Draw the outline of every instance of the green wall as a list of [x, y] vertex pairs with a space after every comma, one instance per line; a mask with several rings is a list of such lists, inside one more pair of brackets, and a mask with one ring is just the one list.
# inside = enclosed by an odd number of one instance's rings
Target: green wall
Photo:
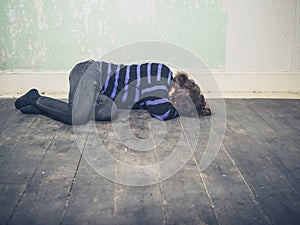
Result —
[[69, 70], [76, 63], [88, 58], [99, 59], [104, 54], [117, 47], [137, 41], [150, 40], [164, 41], [178, 45], [191, 51], [198, 56], [212, 69], [224, 68], [225, 55], [226, 17], [222, 9], [221, 0], [116, 0], [66, 0], [62, 1], [56, 0], [0, 0], [0, 70], [25, 70], [36, 71], [59, 70]]

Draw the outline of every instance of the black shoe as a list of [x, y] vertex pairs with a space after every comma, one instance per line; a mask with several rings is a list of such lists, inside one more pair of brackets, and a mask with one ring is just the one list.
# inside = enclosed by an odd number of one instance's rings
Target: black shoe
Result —
[[36, 102], [40, 96], [37, 90], [36, 89], [32, 89], [25, 94], [19, 98], [15, 101], [15, 106], [18, 110], [19, 109], [28, 105], [36, 106]]

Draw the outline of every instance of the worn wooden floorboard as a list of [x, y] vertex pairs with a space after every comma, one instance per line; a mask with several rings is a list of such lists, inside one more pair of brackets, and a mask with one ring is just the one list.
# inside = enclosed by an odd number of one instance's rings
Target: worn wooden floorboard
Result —
[[[270, 224], [269, 220], [261, 209], [252, 192], [245, 183], [244, 179], [234, 161], [227, 152], [226, 148], [222, 145], [217, 157], [207, 169], [201, 173], [203, 181], [206, 187], [217, 217], [220, 223], [229, 225], [234, 224]], [[197, 149], [204, 151], [210, 134], [211, 124], [209, 119], [201, 120], [201, 139], [199, 142]], [[196, 153], [197, 162], [200, 162], [202, 156], [204, 155]]]
[[[115, 146], [116, 149], [121, 149], [118, 153], [117, 159], [129, 166], [128, 168], [120, 165], [116, 168], [116, 180], [123, 181], [136, 181], [134, 186], [126, 186], [118, 183], [115, 188], [115, 206], [116, 224], [128, 225], [131, 224], [139, 224], [143, 225], [150, 224], [164, 224], [164, 212], [159, 184], [155, 184], [147, 186], [139, 186], [141, 183], [135, 178], [136, 174], [131, 169], [140, 166], [151, 165], [157, 163], [156, 150], [156, 146], [151, 134], [152, 130], [151, 123], [151, 118], [144, 111], [136, 112], [132, 112], [129, 118], [129, 122], [130, 130], [129, 130], [134, 138], [140, 138], [141, 143], [137, 143], [136, 148], [129, 147], [129, 148], [122, 146], [120, 142], [119, 147]], [[121, 118], [116, 124], [122, 127], [122, 124], [127, 123]], [[144, 152], [146, 143], [149, 143], [147, 145], [148, 149]], [[121, 134], [129, 131], [124, 130], [119, 132]], [[115, 137], [114, 143], [118, 143], [117, 137]], [[146, 182], [151, 180], [147, 179], [141, 179]]]
[[15, 109], [14, 103], [14, 99], [0, 99], [1, 110], [0, 111], [0, 135], [1, 139], [0, 146], [0, 166], [7, 156], [14, 148], [14, 147], [27, 131], [28, 129], [37, 118], [34, 116], [23, 115]]
[[21, 198], [23, 193], [26, 188], [26, 184], [0, 184], [0, 194], [1, 192], [0, 201], [0, 224], [7, 224], [7, 223], [10, 219], [10, 217], [14, 214], [15, 208], [16, 207], [18, 203], [20, 198]]
[[114, 212], [114, 195], [115, 183], [105, 179], [98, 174], [88, 165], [84, 159], [83, 159], [80, 164], [76, 178], [75, 178], [73, 186], [71, 190], [69, 200], [66, 206], [64, 214], [60, 224], [78, 225], [83, 224], [114, 224], [115, 219]]
[[[300, 166], [297, 164], [300, 160], [300, 151], [298, 143], [300, 130], [299, 131], [300, 123], [299, 116], [297, 120], [296, 108], [300, 105], [300, 101], [293, 100], [293, 104], [289, 105], [290, 107], [279, 107], [283, 105], [282, 100], [274, 100], [270, 102], [270, 100], [261, 100], [259, 105], [253, 103], [253, 99], [249, 104], [251, 109], [257, 114], [257, 119], [260, 119], [260, 123], [266, 127], [270, 127], [274, 132], [274, 134], [270, 135], [266, 132], [259, 135], [270, 151], [266, 151], [266, 154], [269, 154], [269, 158], [281, 171], [288, 178], [291, 183], [294, 183], [296, 190], [300, 191], [300, 181], [299, 172]], [[290, 124], [296, 124], [296, 125], [297, 129], [294, 129]], [[267, 110], [263, 110], [266, 105], [270, 108]], [[283, 122], [284, 121], [289, 121], [289, 123]], [[272, 113], [272, 108], [275, 113]], [[274, 108], [279, 110], [275, 111]], [[287, 112], [291, 112], [290, 114]], [[297, 127], [298, 123], [299, 127]]]
[[[228, 113], [231, 115], [228, 124], [229, 129], [225, 138], [224, 143], [241, 172], [245, 178], [245, 180], [254, 193], [263, 210], [273, 224], [299, 224], [299, 207], [300, 201], [298, 191], [299, 183], [294, 181], [288, 174], [286, 168], [283, 164], [279, 165], [273, 162], [281, 158], [274, 153], [273, 143], [269, 143], [268, 139], [276, 138], [278, 135], [274, 129], [265, 122], [255, 111], [250, 108], [249, 101], [244, 100], [227, 101]], [[299, 161], [295, 159], [287, 163], [297, 165]], [[233, 123], [233, 127], [241, 127], [239, 131], [230, 128]], [[264, 105], [265, 103], [260, 100], [255, 103]], [[299, 158], [298, 153], [293, 156]]]
[[198, 224], [202, 225], [211, 224], [219, 224], [215, 216], [213, 208], [210, 202], [206, 191], [198, 172], [196, 167], [189, 163], [173, 177], [169, 179], [162, 183], [162, 189], [165, 207], [166, 224]]
[[269, 101], [271, 100], [265, 100], [263, 105], [268, 105], [274, 108], [278, 108], [278, 112], [281, 115], [274, 115], [271, 109], [265, 110], [260, 109], [254, 105], [250, 107], [257, 113], [261, 111], [260, 116], [264, 121], [266, 125], [267, 124], [271, 127], [276, 131], [276, 137], [268, 137], [264, 138], [265, 142], [269, 145], [269, 149], [271, 149], [272, 155], [271, 159], [275, 165], [277, 165], [288, 179], [298, 193], [300, 192], [300, 166], [298, 162], [300, 162], [300, 151], [299, 147], [300, 143], [299, 137], [300, 131], [300, 116], [299, 118], [300, 101], [294, 100], [288, 100], [292, 103], [288, 105], [290, 107], [279, 107], [286, 104], [284, 104], [283, 100]]
[[[163, 223], [163, 214], [160, 191], [158, 185], [139, 187], [132, 187], [123, 185], [118, 183], [118, 176], [127, 171], [117, 171], [120, 169], [117, 165], [113, 167], [95, 167], [92, 169], [86, 162], [84, 157], [79, 168], [74, 185], [62, 224], [83, 224], [87, 222], [92, 224], [96, 221], [100, 221], [104, 224], [159, 224]], [[143, 164], [142, 159], [133, 155], [133, 150], [129, 148], [125, 148], [118, 140], [110, 123], [97, 123], [97, 136], [102, 139], [102, 146], [93, 142], [93, 138], [89, 139], [84, 150], [83, 156], [88, 158], [91, 148], [97, 148], [101, 150], [107, 151], [113, 155], [117, 159], [127, 163], [133, 162], [137, 164]], [[97, 173], [100, 168], [102, 173], [109, 169], [113, 171], [113, 176], [104, 178]], [[143, 135], [140, 131], [146, 129], [142, 126], [133, 128], [133, 132], [137, 135]], [[151, 162], [151, 153], [150, 156], [145, 155]], [[99, 205], [103, 206], [99, 212]], [[96, 134], [90, 134], [91, 137]], [[108, 172], [106, 174], [112, 174]]]
[[[0, 99], [0, 224], [125, 224], [231, 224], [300, 224], [300, 166], [299, 130], [300, 124], [300, 100], [248, 99], [226, 99], [227, 115], [227, 125], [225, 137], [219, 153], [211, 165], [204, 171], [200, 170], [199, 165], [210, 137], [211, 118], [200, 118], [200, 130], [191, 121], [186, 120], [188, 137], [198, 138], [196, 147], [191, 157], [180, 171], [174, 175], [149, 186], [136, 187], [123, 185], [122, 182], [147, 182], [147, 176], [136, 180], [133, 171], [108, 160], [100, 161], [101, 165], [96, 164], [105, 151], [117, 160], [131, 166], [144, 166], [162, 162], [175, 152], [176, 147], [184, 151], [177, 153], [177, 162], [182, 163], [181, 159], [192, 153], [188, 141], [178, 141], [182, 133], [182, 120], [174, 120], [160, 123], [150, 118], [146, 111], [137, 111], [130, 114], [129, 124], [130, 132], [123, 127], [127, 119], [123, 118], [113, 124], [109, 122], [97, 122], [94, 131], [92, 126], [87, 129], [78, 130], [40, 115], [24, 115], [14, 109], [14, 99]], [[139, 140], [135, 146], [128, 147], [123, 141], [132, 141], [133, 136]]]
[[[11, 145], [4, 142], [4, 147], [11, 148], [8, 155], [7, 153], [2, 159], [0, 174], [0, 181], [2, 185], [8, 190], [12, 188], [15, 188], [20, 191], [15, 192], [15, 200], [11, 202], [9, 208], [13, 208], [13, 210], [7, 213], [5, 218], [5, 222], [9, 222], [14, 224], [13, 219], [17, 212], [19, 212], [18, 208], [22, 202], [24, 196], [28, 190], [28, 188], [32, 181], [36, 176], [37, 170], [40, 165], [43, 158], [53, 139], [57, 125], [53, 125], [52, 121], [47, 121], [40, 117], [37, 117], [30, 126], [25, 134], [16, 141], [18, 142], [14, 145]], [[17, 225], [20, 221], [16, 223]]]
[[245, 183], [244, 180], [235, 164], [233, 163], [231, 158], [226, 154], [226, 150], [223, 146], [216, 159], [208, 169], [203, 172], [204, 182], [205, 182], [218, 219], [224, 225], [238, 224], [242, 225], [247, 224], [271, 224], [265, 214], [261, 209], [252, 192]]
[[[1, 107], [0, 114], [1, 115], [0, 120], [0, 160], [1, 170], [3, 169], [2, 165], [6, 160], [10, 162], [10, 154], [18, 144], [18, 140], [23, 137], [26, 132], [28, 128], [36, 118], [29, 118], [23, 117], [15, 110], [14, 105], [14, 99], [0, 99], [0, 103]], [[24, 191], [26, 187], [26, 183], [7, 183], [5, 178], [11, 175], [12, 171], [9, 169], [8, 171], [2, 172], [0, 183], [1, 194], [0, 199], [0, 218], [1, 224], [5, 224], [13, 213], [16, 206]]]
[[16, 107], [15, 109], [14, 103], [15, 99], [0, 99], [0, 103], [1, 111], [0, 109], [1, 114], [0, 121], [1, 126], [0, 128], [0, 132], [4, 131], [5, 129], [11, 125], [11, 123], [15, 122], [14, 119], [15, 121], [18, 117], [19, 116], [15, 113], [16, 111]]
[[135, 224], [164, 224], [164, 214], [159, 186], [160, 185], [154, 185], [138, 187], [133, 187], [121, 185], [116, 185], [114, 194], [115, 208], [116, 211], [114, 212], [115, 218], [114, 224], [120, 224], [124, 225]]
[[32, 221], [37, 224], [59, 224], [62, 217], [67, 200], [69, 195], [70, 189], [79, 159], [80, 153], [77, 149], [76, 142], [75, 144], [74, 139], [70, 133], [70, 127], [54, 121], [53, 127], [57, 126], [56, 132], [49, 132], [55, 134], [55, 136], [38, 166], [34, 176], [28, 185], [21, 200], [18, 204], [17, 209], [9, 224], [32, 224]]

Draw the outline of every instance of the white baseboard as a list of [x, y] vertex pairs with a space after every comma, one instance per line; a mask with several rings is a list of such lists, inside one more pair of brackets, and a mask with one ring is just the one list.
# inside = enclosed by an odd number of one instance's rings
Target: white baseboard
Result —
[[42, 94], [49, 95], [53, 97], [66, 98], [69, 89], [68, 76], [68, 72], [58, 72], [5, 72], [0, 74], [0, 97], [17, 97], [25, 93], [32, 88], [37, 88]]
[[[218, 84], [219, 90], [212, 88], [208, 87], [208, 94], [212, 97], [215, 95], [212, 93], [221, 93], [224, 98], [300, 98], [300, 73], [254, 73], [250, 72], [246, 73], [236, 72], [231, 72], [213, 71], [212, 73], [217, 84]], [[205, 79], [202, 80], [205, 82]]]
[[[228, 73], [220, 71], [212, 71], [213, 77], [217, 85], [208, 85], [205, 89], [205, 95], [209, 98], [219, 97], [221, 96], [225, 98], [300, 98], [300, 73]], [[68, 95], [69, 86], [68, 81], [68, 72], [64, 71], [58, 72], [28, 72], [17, 71], [13, 72], [4, 72], [0, 73], [0, 97], [18, 97], [27, 91], [32, 88], [36, 88], [43, 94], [59, 98], [66, 98]], [[206, 86], [201, 84], [205, 83], [207, 76], [203, 74], [194, 76], [194, 78], [201, 86]]]

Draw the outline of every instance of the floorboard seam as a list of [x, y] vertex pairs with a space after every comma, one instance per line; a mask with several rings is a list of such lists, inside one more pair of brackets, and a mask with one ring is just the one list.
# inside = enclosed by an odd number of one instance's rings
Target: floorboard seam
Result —
[[163, 225], [166, 225], [167, 223], [167, 214], [166, 205], [167, 203], [164, 196], [164, 190], [162, 184], [162, 182], [159, 183], [159, 188], [160, 190], [162, 203], [163, 217]]
[[214, 205], [212, 199], [210, 195], [207, 187], [205, 183], [204, 178], [202, 174], [201, 170], [197, 161], [193, 150], [191, 146], [190, 142], [184, 129], [184, 128], [180, 122], [181, 128], [183, 131], [185, 138], [186, 139], [194, 161], [201, 181], [204, 187], [205, 191], [206, 194], [208, 198], [214, 215], [218, 224], [221, 224], [220, 219], [218, 217], [217, 213], [216, 213]]
[[251, 188], [243, 174], [238, 167], [235, 161], [232, 157], [230, 153], [229, 153], [227, 149], [223, 144], [225, 154], [229, 157], [230, 161], [233, 163], [234, 167], [238, 173], [243, 182], [249, 191], [250, 193], [251, 198], [254, 203], [258, 208], [261, 212], [264, 217], [268, 222], [269, 224], [273, 224], [270, 219], [267, 215], [264, 210], [261, 206], [259, 202], [255, 196], [255, 194]]
[[[167, 212], [166, 205], [167, 203], [164, 196], [163, 182], [161, 180], [158, 184], [159, 189], [161, 198], [162, 211], [163, 215], [163, 225], [166, 225], [167, 223]], [[160, 164], [157, 152], [157, 148], [160, 146], [157, 146], [156, 142], [154, 136], [155, 138], [154, 130], [152, 129], [151, 122], [149, 128], [150, 129], [152, 140], [154, 144], [155, 148], [154, 155], [156, 160], [158, 164]], [[159, 169], [159, 178], [161, 178], [161, 172]]]
[[[122, 191], [122, 187], [121, 184], [118, 183], [118, 179], [119, 173], [118, 166], [116, 166], [115, 173], [116, 180], [115, 183], [114, 194], [113, 198], [114, 202], [114, 207], [113, 214], [116, 215], [117, 215], [118, 209], [118, 200], [120, 195]], [[117, 158], [119, 161], [119, 154], [120, 154], [118, 150], [117, 152]]]
[[[34, 118], [32, 122], [27, 126], [25, 132], [16, 139], [11, 149], [6, 155], [0, 162], [0, 167], [4, 162], [6, 157], [7, 158], [15, 148], [20, 139], [26, 135], [30, 127], [35, 123], [38, 118], [36, 118], [38, 117]], [[6, 128], [5, 130], [2, 132], [5, 132]]]
[[[279, 130], [274, 129], [271, 122], [267, 120], [252, 107], [251, 106], [249, 107], [256, 115], [257, 116], [267, 124], [269, 128], [273, 130], [274, 132], [275, 134], [276, 132], [276, 136], [278, 135], [282, 140], [282, 141], [288, 145], [289, 143], [288, 144], [286, 140], [285, 139], [285, 135], [283, 135], [279, 132], [277, 131]], [[297, 152], [292, 149], [292, 150], [295, 154], [299, 153]]]
[[38, 166], [35, 169], [33, 173], [28, 180], [24, 189], [13, 210], [13, 211], [9, 217], [8, 221], [7, 221], [6, 225], [8, 225], [16, 211], [24, 196], [32, 180], [40, 166], [44, 158], [52, 143], [56, 136], [57, 135], [54, 135], [46, 148], [46, 149], [40, 161]]
[[[70, 199], [72, 191], [76, 178], [83, 155], [86, 145], [88, 137], [89, 137], [89, 132], [88, 134], [85, 141], [84, 146], [79, 158], [73, 178], [68, 192], [66, 200], [61, 217], [60, 222], [59, 220], [59, 225], [61, 225], [63, 222], [67, 208], [69, 204]], [[90, 131], [91, 130], [87, 131], [90, 132]]]

